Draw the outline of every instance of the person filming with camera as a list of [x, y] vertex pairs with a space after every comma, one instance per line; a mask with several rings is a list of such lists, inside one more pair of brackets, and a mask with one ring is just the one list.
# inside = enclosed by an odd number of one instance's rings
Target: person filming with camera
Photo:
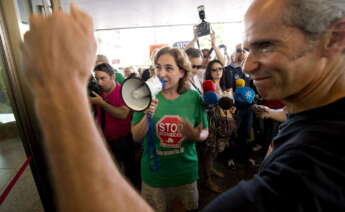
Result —
[[93, 97], [89, 97], [90, 103], [95, 106], [97, 122], [104, 135], [111, 152], [119, 165], [123, 164], [125, 174], [135, 186], [139, 187], [140, 179], [136, 180], [136, 176], [140, 174], [136, 172], [134, 158], [134, 149], [132, 137], [130, 130], [131, 115], [130, 110], [126, 106], [121, 96], [121, 85], [115, 82], [115, 72], [111, 66], [107, 63], [103, 63], [98, 65], [94, 68], [95, 76], [98, 85], [100, 89], [100, 95], [93, 91], [92, 90]]
[[199, 17], [201, 21], [201, 23], [193, 26], [193, 34], [194, 36], [192, 40], [186, 45], [185, 49], [194, 48], [196, 43], [199, 50], [200, 49], [200, 45], [198, 39], [199, 37], [210, 36], [210, 40], [211, 48], [209, 49], [205, 48], [201, 50], [203, 57], [203, 63], [202, 61], [203, 68], [207, 68], [206, 67], [208, 63], [211, 59], [211, 55], [213, 51], [215, 51], [216, 57], [216, 59], [220, 60], [224, 65], [225, 60], [223, 54], [222, 54], [220, 49], [216, 43], [216, 34], [212, 29], [211, 25], [209, 22], [205, 21], [206, 16], [205, 13], [205, 7], [202, 5], [198, 7], [198, 9]]

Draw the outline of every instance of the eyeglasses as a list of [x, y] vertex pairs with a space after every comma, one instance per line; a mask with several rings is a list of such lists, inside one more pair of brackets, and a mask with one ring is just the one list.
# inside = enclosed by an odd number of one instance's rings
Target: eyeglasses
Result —
[[212, 72], [220, 71], [223, 71], [223, 68], [221, 67], [217, 67], [219, 68], [211, 69]]
[[198, 69], [196, 70], [201, 69], [204, 67], [201, 65], [193, 65], [192, 68], [194, 69]]
[[243, 53], [246, 52], [242, 49], [236, 49], [236, 52], [239, 53]]
[[207, 59], [205, 58], [212, 58], [208, 55], [204, 55], [203, 58]]

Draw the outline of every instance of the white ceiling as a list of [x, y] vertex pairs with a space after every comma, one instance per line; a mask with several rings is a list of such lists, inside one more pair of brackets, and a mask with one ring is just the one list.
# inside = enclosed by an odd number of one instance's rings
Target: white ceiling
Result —
[[152, 26], [176, 25], [193, 24], [198, 23], [199, 21], [197, 6], [201, 5], [205, 5], [206, 17], [206, 21], [213, 22], [236, 22], [241, 21], [244, 13], [249, 4], [253, 0], [171, 0], [169, 1], [163, 0], [82, 0], [60, 0], [63, 8], [67, 11], [69, 3], [74, 3], [91, 15], [93, 17], [96, 30], [97, 29], [120, 28], [126, 28]]

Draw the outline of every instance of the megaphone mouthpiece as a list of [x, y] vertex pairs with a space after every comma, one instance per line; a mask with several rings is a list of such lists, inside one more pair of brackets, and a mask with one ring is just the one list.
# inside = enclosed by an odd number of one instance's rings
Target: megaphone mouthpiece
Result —
[[167, 80], [160, 79], [162, 86], [162, 90], [164, 90], [165, 89], [166, 81]]

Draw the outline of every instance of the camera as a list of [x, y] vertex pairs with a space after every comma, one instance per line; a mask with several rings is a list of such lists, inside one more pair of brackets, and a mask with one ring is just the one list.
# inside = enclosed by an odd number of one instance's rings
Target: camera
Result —
[[199, 18], [200, 18], [202, 22], [201, 23], [197, 25], [197, 33], [198, 37], [200, 37], [205, 36], [210, 34], [210, 23], [206, 22], [205, 19], [205, 9], [204, 5], [200, 5], [202, 6], [198, 6]]
[[94, 76], [92, 75], [91, 75], [89, 80], [87, 88], [88, 88], [88, 95], [91, 97], [95, 97], [95, 96], [92, 92], [92, 91], [98, 94], [102, 93], [101, 92], [99, 85], [98, 85], [96, 80]]

